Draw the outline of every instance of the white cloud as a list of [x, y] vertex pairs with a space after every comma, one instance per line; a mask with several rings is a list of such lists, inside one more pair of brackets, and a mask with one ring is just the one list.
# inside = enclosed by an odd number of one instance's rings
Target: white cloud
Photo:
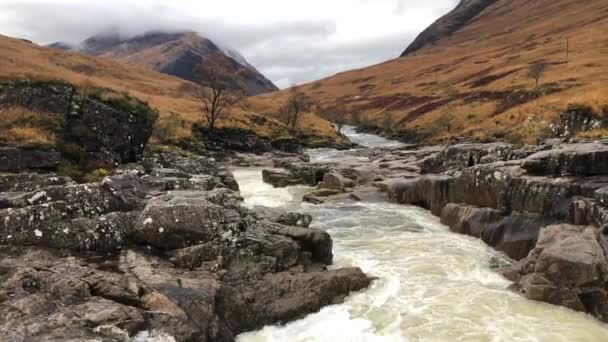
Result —
[[117, 29], [129, 36], [154, 29], [193, 30], [236, 49], [263, 73], [281, 86], [310, 81], [342, 71], [381, 62], [398, 56], [418, 33], [440, 16], [455, 6], [458, 0], [311, 0], [304, 1], [284, 0], [220, 0], [216, 1], [184, 0], [115, 0], [93, 1], [71, 0], [1, 0], [0, 5], [0, 33], [46, 43], [55, 41], [78, 42], [94, 34], [111, 29]]

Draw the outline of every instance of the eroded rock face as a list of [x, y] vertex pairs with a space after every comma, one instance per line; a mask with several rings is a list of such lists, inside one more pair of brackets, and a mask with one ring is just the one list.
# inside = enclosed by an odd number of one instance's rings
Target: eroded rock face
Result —
[[351, 292], [367, 287], [371, 280], [358, 269], [327, 270], [333, 259], [331, 237], [326, 232], [309, 228], [312, 218], [305, 214], [263, 210], [259, 212], [241, 207], [242, 199], [237, 191], [238, 187], [230, 171], [210, 158], [190, 155], [182, 151], [160, 151], [147, 156], [140, 167], [131, 165], [97, 183], [77, 184], [66, 178], [40, 174], [0, 175], [0, 220], [0, 340], [20, 341], [27, 337], [42, 341], [69, 340], [123, 341], [144, 330], [173, 336], [177, 341], [233, 341], [237, 334], [266, 325], [298, 318], [340, 301]]
[[595, 227], [586, 226], [560, 225], [546, 226], [541, 230], [537, 245], [527, 258], [503, 271], [505, 275], [515, 282], [516, 289], [520, 291], [528, 298], [568, 307], [575, 310], [589, 313], [603, 320], [608, 322], [608, 261], [606, 257], [608, 242], [603, 231]]

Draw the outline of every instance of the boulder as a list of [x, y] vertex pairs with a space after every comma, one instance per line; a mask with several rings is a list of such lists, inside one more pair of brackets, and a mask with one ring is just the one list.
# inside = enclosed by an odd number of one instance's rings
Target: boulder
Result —
[[318, 186], [323, 189], [337, 190], [343, 192], [346, 188], [350, 188], [354, 187], [354, 182], [351, 180], [346, 178], [341, 174], [337, 172], [333, 171], [328, 173], [324, 175], [323, 180]]
[[513, 212], [508, 214], [495, 209], [449, 203], [441, 212], [441, 222], [450, 227], [452, 231], [482, 239], [486, 244], [504, 252], [512, 259], [520, 260], [526, 257], [535, 246], [541, 228], [549, 224], [557, 222], [555, 218], [545, 217], [537, 214]]
[[239, 212], [233, 209], [227, 209], [211, 202], [190, 192], [175, 191], [168, 194], [150, 200], [140, 215], [136, 223], [133, 237], [137, 242], [147, 244], [162, 249], [167, 250], [183, 248], [207, 242], [218, 238], [229, 245], [241, 230], [242, 222]]
[[516, 287], [528, 298], [566, 307], [591, 314], [600, 319], [608, 322], [608, 261], [606, 257], [608, 242], [606, 235], [597, 228], [588, 226], [555, 225], [542, 228], [536, 247], [526, 259], [502, 272], [516, 283]]
[[303, 196], [303, 201], [308, 202], [314, 204], [321, 204], [325, 202], [329, 197], [341, 194], [342, 192], [338, 190], [328, 189], [319, 189], [311, 192]]
[[262, 172], [263, 180], [264, 182], [272, 185], [275, 187], [279, 188], [296, 185], [306, 184], [305, 180], [299, 177], [295, 176], [290, 172], [286, 170], [279, 170], [281, 169], [274, 170], [264, 169]]
[[[255, 330], [275, 322], [285, 322], [301, 318], [308, 314], [316, 312], [325, 306], [342, 302], [349, 293], [368, 287], [371, 281], [359, 268], [348, 268], [323, 272], [300, 273], [284, 272], [268, 275], [252, 283], [236, 280], [228, 282], [220, 290], [220, 295], [217, 305], [217, 309], [225, 319], [231, 330], [237, 333]], [[234, 274], [233, 279], [239, 279]]]
[[[83, 157], [97, 165], [132, 162], [140, 159], [153, 129], [158, 113], [142, 102], [125, 94], [119, 94], [107, 89], [100, 89], [92, 94], [84, 93], [68, 83], [32, 81], [3, 82], [0, 87], [0, 107], [19, 106], [39, 112], [61, 114], [63, 119], [62, 132], [57, 132], [65, 143], [78, 147], [83, 153]], [[59, 153], [50, 151], [57, 159], [46, 153], [37, 158], [31, 158], [31, 163], [23, 162], [25, 168], [47, 168], [51, 163], [54, 168], [58, 164]], [[20, 165], [17, 160], [30, 160], [20, 153], [13, 164], [13, 168]], [[3, 164], [0, 157], [0, 170]]]

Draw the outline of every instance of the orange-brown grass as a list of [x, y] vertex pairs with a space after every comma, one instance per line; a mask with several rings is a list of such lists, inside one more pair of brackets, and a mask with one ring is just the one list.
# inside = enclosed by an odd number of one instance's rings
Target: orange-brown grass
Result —
[[56, 133], [53, 129], [43, 126], [36, 122], [36, 119], [42, 117], [50, 117], [54, 116], [53, 114], [32, 112], [33, 111], [18, 107], [13, 107], [6, 109], [0, 109], [0, 144], [38, 145], [54, 144], [56, 141]]
[[[342, 73], [298, 88], [325, 106], [344, 106], [353, 111], [362, 111], [364, 119], [381, 128], [383, 112], [391, 111], [397, 130], [419, 133], [431, 141], [444, 140], [454, 136], [474, 136], [509, 137], [525, 129], [526, 122], [535, 115], [542, 126], [557, 121], [560, 112], [573, 103], [590, 105], [597, 113], [608, 101], [608, 1], [544, 0], [499, 0], [461, 30], [412, 55], [369, 67]], [[257, 96], [250, 100], [252, 107], [267, 110], [286, 100], [288, 92], [279, 92]], [[548, 63], [548, 68], [542, 78], [539, 90], [534, 92], [534, 81], [528, 75], [529, 67], [536, 63]], [[570, 51], [567, 65], [565, 61], [567, 41]], [[446, 121], [451, 123], [448, 131]]]
[[[180, 121], [179, 129], [174, 130], [176, 135], [173, 140], [191, 136], [191, 125], [203, 121], [202, 104], [183, 91], [183, 85], [189, 82], [137, 66], [123, 64], [104, 58], [87, 56], [72, 52], [46, 48], [20, 40], [0, 35], [0, 79], [64, 80], [85, 88], [103, 87], [126, 93], [148, 103], [160, 111], [160, 122], [176, 116]], [[286, 130], [285, 125], [269, 112], [255, 112], [247, 108], [247, 99], [231, 110], [231, 114], [219, 119], [218, 127], [238, 127], [252, 129], [261, 136], [272, 137], [283, 135]], [[303, 127], [305, 134], [321, 134], [328, 138], [335, 138], [335, 133], [327, 121], [318, 117], [312, 117], [311, 122]], [[267, 125], [251, 125], [256, 116], [264, 116], [269, 120]]]

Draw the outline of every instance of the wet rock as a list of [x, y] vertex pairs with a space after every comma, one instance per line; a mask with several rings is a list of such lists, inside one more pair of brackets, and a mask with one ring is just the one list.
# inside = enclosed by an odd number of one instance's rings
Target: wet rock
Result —
[[337, 172], [333, 171], [328, 173], [324, 175], [323, 181], [318, 186], [323, 189], [337, 190], [343, 192], [346, 188], [350, 188], [354, 187], [354, 182], [351, 180], [346, 178], [341, 174]]
[[268, 223], [263, 226], [265, 230], [274, 234], [288, 237], [299, 243], [303, 251], [309, 252], [311, 254], [313, 262], [331, 265], [333, 259], [332, 248], [332, 239], [328, 233], [320, 230], [293, 226], [287, 226]]
[[237, 280], [230, 282], [221, 288], [220, 297], [218, 303], [218, 310], [226, 320], [229, 327], [234, 331], [239, 333], [258, 329], [273, 322], [294, 320], [317, 311], [325, 306], [342, 302], [347, 294], [368, 287], [372, 280], [356, 268], [323, 272], [301, 273], [285, 272], [268, 275], [253, 283]]
[[325, 202], [330, 196], [333, 196], [341, 194], [342, 192], [338, 190], [328, 189], [319, 189], [311, 192], [303, 196], [303, 201], [312, 203], [313, 204], [321, 204]]
[[28, 149], [12, 147], [0, 147], [0, 172], [31, 170], [52, 170], [56, 169], [61, 161], [61, 155], [59, 152], [42, 150]]
[[460, 183], [456, 181], [457, 177], [446, 175], [427, 175], [416, 179], [392, 180], [385, 181], [379, 185], [382, 191], [386, 192], [390, 200], [398, 203], [416, 205], [431, 210], [433, 214], [440, 215], [442, 209], [449, 203], [457, 203], [461, 202], [463, 192]]
[[606, 249], [608, 242], [605, 236], [597, 228], [588, 226], [555, 225], [542, 228], [536, 247], [525, 260], [503, 272], [516, 282], [516, 287], [528, 298], [568, 307], [572, 309], [589, 313], [605, 321], [608, 321], [608, 262], [606, 258]]
[[299, 177], [295, 176], [290, 172], [285, 170], [270, 170], [266, 169], [262, 171], [263, 181], [274, 186], [279, 188], [284, 187], [303, 184], [307, 184], [305, 180]]
[[472, 206], [449, 203], [441, 212], [441, 222], [450, 227], [452, 231], [482, 239], [485, 243], [503, 252], [513, 259], [520, 260], [526, 257], [535, 246], [541, 228], [558, 220], [536, 214], [514, 212], [507, 214], [498, 210], [489, 208], [481, 208]]

